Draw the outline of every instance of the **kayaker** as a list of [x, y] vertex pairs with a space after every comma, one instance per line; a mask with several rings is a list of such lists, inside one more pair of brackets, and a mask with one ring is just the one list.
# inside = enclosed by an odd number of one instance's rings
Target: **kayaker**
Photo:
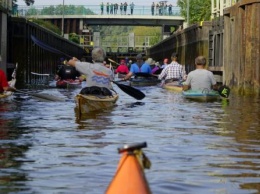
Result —
[[87, 76], [86, 81], [87, 87], [98, 87], [103, 88], [112, 89], [111, 81], [113, 80], [113, 73], [111, 69], [106, 67], [102, 64], [105, 59], [106, 55], [105, 51], [101, 48], [97, 47], [92, 50], [92, 57], [93, 63], [79, 61], [78, 59], [74, 57], [70, 60], [69, 60], [67, 64], [76, 68], [76, 70], [85, 75]]
[[168, 60], [169, 59], [165, 58], [161, 67], [163, 70], [168, 64]]
[[10, 87], [8, 83], [6, 75], [4, 71], [0, 69], [0, 93], [2, 93], [6, 91], [13, 91], [13, 88]]
[[76, 67], [69, 66], [64, 64], [64, 61], [62, 57], [60, 60], [61, 65], [57, 71], [55, 78], [55, 80], [74, 80], [79, 77], [80, 77], [80, 73], [74, 68]]
[[151, 74], [151, 68], [149, 64], [144, 62], [143, 59], [142, 54], [138, 54], [136, 57], [136, 63], [131, 64], [130, 70], [128, 74], [123, 78], [123, 80], [127, 80], [131, 78], [134, 74], [139, 72], [144, 73]]
[[122, 59], [120, 62], [120, 64], [115, 71], [115, 73], [124, 74], [125, 74], [125, 75], [129, 73], [129, 70], [125, 62], [126, 61]]
[[189, 73], [185, 82], [183, 82], [183, 90], [185, 91], [190, 89], [198, 91], [198, 90], [201, 91], [206, 89], [210, 90], [212, 89], [217, 90], [217, 84], [214, 76], [212, 72], [205, 69], [206, 63], [206, 58], [203, 56], [198, 56], [195, 60], [196, 69], [194, 70]]
[[[152, 74], [158, 75], [157, 74], [161, 73], [161, 71], [159, 72], [160, 68], [162, 70], [159, 62], [157, 62], [156, 61], [155, 66], [152, 70]], [[157, 73], [158, 71], [159, 73]]]
[[172, 62], [164, 68], [158, 77], [159, 80], [165, 80], [164, 83], [164, 84], [168, 84], [169, 83], [178, 81], [179, 82], [186, 79], [186, 74], [185, 70], [183, 66], [177, 62], [178, 54], [176, 53], [172, 53], [171, 58]]

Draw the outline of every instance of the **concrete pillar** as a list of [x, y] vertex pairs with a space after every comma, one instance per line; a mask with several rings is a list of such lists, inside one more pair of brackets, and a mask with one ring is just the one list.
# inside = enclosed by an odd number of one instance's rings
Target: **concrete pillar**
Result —
[[94, 32], [93, 37], [94, 46], [100, 46], [100, 32]]
[[0, 32], [0, 68], [6, 72], [7, 66], [7, 14], [0, 12], [0, 27], [1, 25]]

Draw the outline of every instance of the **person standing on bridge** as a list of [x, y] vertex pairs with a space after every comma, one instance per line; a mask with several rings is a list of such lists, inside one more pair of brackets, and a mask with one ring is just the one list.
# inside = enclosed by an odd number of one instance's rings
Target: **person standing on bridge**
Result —
[[124, 15], [126, 15], [127, 11], [127, 6], [128, 6], [127, 2], [125, 2], [123, 7], [124, 11]]
[[106, 8], [107, 15], [109, 15], [110, 6], [108, 2], [107, 1]]
[[153, 2], [152, 1], [151, 10], [152, 15], [154, 15], [155, 3]]
[[138, 54], [136, 57], [136, 63], [134, 63], [131, 65], [129, 73], [123, 78], [123, 80], [127, 80], [131, 78], [134, 75], [139, 72], [144, 73], [151, 74], [151, 68], [149, 64], [144, 62], [143, 59], [142, 54]]
[[135, 6], [133, 2], [130, 4], [131, 15], [133, 15], [134, 6]]
[[172, 5], [171, 3], [168, 7], [169, 15], [170, 17], [172, 14]]
[[104, 4], [103, 1], [100, 5], [101, 13], [101, 15], [103, 15], [104, 9]]

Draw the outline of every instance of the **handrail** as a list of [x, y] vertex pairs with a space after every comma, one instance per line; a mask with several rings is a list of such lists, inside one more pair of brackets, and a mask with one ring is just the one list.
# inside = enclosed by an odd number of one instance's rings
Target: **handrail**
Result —
[[[130, 6], [127, 7], [127, 9], [126, 13], [121, 14], [120, 9], [118, 9], [116, 14], [115, 14], [114, 9], [112, 14], [106, 10], [106, 6], [104, 6], [104, 9], [103, 14], [101, 14], [101, 10], [100, 5], [64, 5], [65, 9], [64, 10], [64, 15], [121, 15], [131, 15], [131, 13]], [[45, 15], [63, 15], [62, 9], [61, 9], [63, 5], [51, 5], [23, 6], [19, 5], [17, 11], [18, 15], [21, 16]], [[181, 16], [180, 13], [180, 7], [174, 6], [172, 6], [172, 10], [170, 15], [168, 7], [167, 7], [163, 9], [162, 10], [159, 15], [159, 10], [155, 9], [154, 11], [154, 15], [157, 16]], [[151, 6], [144, 6], [136, 5], [133, 10], [133, 14], [132, 15], [151, 15], [152, 17]], [[71, 9], [72, 6], [82, 9]], [[46, 10], [51, 7], [52, 9]]]

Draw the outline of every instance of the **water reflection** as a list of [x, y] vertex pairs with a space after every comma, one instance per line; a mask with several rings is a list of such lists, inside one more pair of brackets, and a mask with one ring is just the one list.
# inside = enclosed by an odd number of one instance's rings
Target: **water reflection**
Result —
[[66, 98], [66, 102], [43, 102], [32, 98], [15, 103], [1, 104], [0, 109], [0, 122], [1, 126], [0, 137], [1, 166], [0, 183], [1, 191], [8, 192], [23, 191], [33, 193], [63, 193], [87, 193], [96, 194], [103, 193], [113, 176], [120, 156], [117, 153], [117, 148], [126, 143], [131, 143], [147, 141], [148, 145], [145, 151], [152, 163], [152, 169], [145, 171], [153, 193], [259, 193], [260, 178], [259, 174], [260, 164], [260, 100], [244, 97], [231, 96], [230, 102], [220, 102], [200, 103], [183, 99], [181, 94], [171, 92], [155, 87], [142, 87], [141, 90], [146, 94], [146, 98], [141, 101], [137, 101], [116, 88], [120, 97], [115, 107], [105, 110], [92, 113], [79, 118], [75, 109], [74, 97], [78, 90], [47, 90], [47, 92], [59, 95]]

